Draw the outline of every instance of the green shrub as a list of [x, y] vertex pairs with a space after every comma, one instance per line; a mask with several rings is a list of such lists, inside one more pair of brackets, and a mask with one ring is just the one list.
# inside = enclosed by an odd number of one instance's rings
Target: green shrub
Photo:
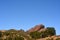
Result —
[[56, 33], [55, 28], [51, 27], [47, 27], [47, 31], [46, 29], [47, 35], [53, 36], [54, 35], [56, 35]]
[[24, 40], [24, 38], [22, 37], [16, 37], [15, 40]]
[[40, 38], [40, 33], [36, 31], [35, 32], [31, 32], [30, 35], [31, 37], [36, 39]]

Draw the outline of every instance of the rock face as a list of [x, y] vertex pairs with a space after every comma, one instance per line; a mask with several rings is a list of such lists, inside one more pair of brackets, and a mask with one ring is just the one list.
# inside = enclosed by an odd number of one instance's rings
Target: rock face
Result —
[[46, 27], [42, 24], [38, 25], [34, 26], [36, 27], [30, 29], [30, 30], [27, 31], [29, 32], [40, 31], [40, 30], [45, 28]]

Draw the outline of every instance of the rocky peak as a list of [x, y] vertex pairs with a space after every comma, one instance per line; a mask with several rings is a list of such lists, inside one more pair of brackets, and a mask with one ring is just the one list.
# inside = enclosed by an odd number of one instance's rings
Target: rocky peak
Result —
[[40, 24], [35, 26], [29, 30], [28, 31], [28, 32], [32, 32], [41, 30], [42, 29], [46, 27], [42, 24]]

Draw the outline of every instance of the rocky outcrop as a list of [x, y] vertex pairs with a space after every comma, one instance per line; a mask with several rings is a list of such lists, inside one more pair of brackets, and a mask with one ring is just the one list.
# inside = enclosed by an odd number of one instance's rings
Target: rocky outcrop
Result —
[[45, 28], [46, 27], [42, 24], [38, 25], [37, 25], [29, 30], [27, 31], [29, 32], [40, 31], [40, 30]]

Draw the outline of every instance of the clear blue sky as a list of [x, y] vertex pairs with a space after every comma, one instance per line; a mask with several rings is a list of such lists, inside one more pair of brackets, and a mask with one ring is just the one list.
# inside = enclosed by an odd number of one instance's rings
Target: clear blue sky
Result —
[[60, 30], [59, 32], [60, 28], [60, 0], [0, 0], [0, 30], [4, 30], [13, 29], [22, 29], [27, 30], [33, 27], [38, 24], [43, 24], [47, 27], [54, 27], [56, 29], [57, 35], [60, 34]]

